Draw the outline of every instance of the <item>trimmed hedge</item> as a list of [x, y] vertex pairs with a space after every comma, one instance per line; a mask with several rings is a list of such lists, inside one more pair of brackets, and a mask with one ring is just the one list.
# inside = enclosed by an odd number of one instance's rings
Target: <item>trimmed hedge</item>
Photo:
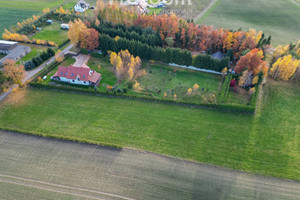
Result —
[[34, 88], [39, 88], [56, 90], [66, 92], [73, 92], [83, 94], [95, 95], [102, 96], [113, 97], [117, 97], [127, 99], [140, 100], [156, 102], [163, 103], [180, 105], [187, 106], [197, 107], [202, 108], [215, 109], [227, 111], [241, 112], [248, 113], [254, 113], [255, 109], [255, 106], [251, 105], [250, 106], [246, 105], [232, 104], [216, 104], [196, 103], [192, 103], [188, 102], [178, 101], [167, 99], [156, 99], [152, 97], [144, 96], [130, 95], [111, 92], [110, 91], [104, 92], [97, 90], [90, 89], [74, 88], [66, 86], [60, 86], [48, 85], [32, 82], [28, 85]]
[[33, 60], [28, 61], [24, 64], [25, 70], [29, 70], [39, 66], [51, 57], [55, 55], [55, 52], [50, 48], [48, 48], [47, 51], [42, 52], [41, 54], [33, 58], [31, 59]]
[[219, 102], [222, 103], [226, 102], [228, 96], [228, 92], [230, 87], [230, 85], [232, 78], [232, 74], [231, 73], [227, 75], [226, 76], [226, 77], [222, 86], [219, 99]]
[[68, 39], [66, 40], [58, 46], [58, 49], [62, 48], [64, 46], [70, 42], [70, 39]]

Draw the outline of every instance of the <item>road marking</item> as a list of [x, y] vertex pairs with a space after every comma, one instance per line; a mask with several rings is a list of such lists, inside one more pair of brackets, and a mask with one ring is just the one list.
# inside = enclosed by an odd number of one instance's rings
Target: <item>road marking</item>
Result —
[[[0, 174], [0, 177], [4, 177], [18, 180], [30, 182], [42, 184], [50, 186], [53, 186], [67, 189], [71, 189], [80, 191], [93, 193], [107, 196], [114, 197], [127, 200], [134, 200], [134, 199], [110, 193], [87, 189], [70, 186], [63, 185], [59, 184], [49, 183], [50, 182], [39, 181], [32, 179], [25, 178], [14, 176], [2, 174]], [[51, 189], [41, 188], [38, 187], [20, 183], [14, 183], [17, 184], [33, 187], [40, 189], [44, 189], [47, 190], [52, 191]], [[65, 192], [57, 191], [53, 190], [54, 192], [58, 192], [65, 193]], [[96, 198], [87, 196], [85, 197], [92, 198]], [[67, 193], [66, 191], [67, 194], [74, 194], [72, 193]], [[1, 182], [5, 182], [6, 181], [1, 181], [0, 179]], [[73, 195], [77, 195], [79, 194], [75, 194]]]

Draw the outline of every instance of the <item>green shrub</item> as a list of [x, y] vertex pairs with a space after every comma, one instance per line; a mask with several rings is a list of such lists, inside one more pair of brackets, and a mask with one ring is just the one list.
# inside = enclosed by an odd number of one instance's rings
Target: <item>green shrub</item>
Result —
[[230, 73], [231, 74], [227, 74], [227, 75], [222, 86], [219, 99], [219, 103], [223, 103], [226, 102], [228, 96], [228, 92], [230, 88], [230, 84], [232, 79], [232, 74]]

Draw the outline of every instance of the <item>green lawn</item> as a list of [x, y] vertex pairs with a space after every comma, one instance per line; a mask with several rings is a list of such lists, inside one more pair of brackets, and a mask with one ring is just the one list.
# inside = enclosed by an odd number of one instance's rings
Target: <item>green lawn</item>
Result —
[[251, 28], [264, 31], [267, 36], [272, 34], [272, 43], [275, 45], [282, 44], [286, 44], [297, 41], [299, 40], [300, 24], [300, 5], [295, 4], [288, 0], [241, 0], [219, 0], [216, 5], [205, 14], [198, 22], [200, 24], [214, 25], [216, 27], [223, 27], [229, 29], [237, 29], [241, 28], [244, 30]]
[[66, 30], [62, 30], [59, 23], [52, 23], [54, 24], [42, 27], [42, 30], [36, 33], [32, 38], [36, 39], [49, 40], [54, 42], [58, 45], [62, 44], [64, 42], [68, 39], [68, 31]]
[[114, 98], [99, 97], [33, 89], [28, 89], [25, 97], [13, 102], [8, 101], [0, 107], [0, 127], [13, 128], [26, 131], [30, 131], [67, 136], [94, 141], [106, 142], [178, 157], [261, 174], [300, 180], [299, 158], [300, 112], [300, 86], [285, 84], [267, 84], [264, 88], [264, 97], [256, 115], [232, 113], [198, 109], [179, 106]]
[[[141, 87], [141, 91], [137, 92], [132, 90], [128, 90], [128, 94], [140, 95], [144, 95], [147, 91], [147, 94], [155, 98], [165, 98], [174, 99], [174, 94], [176, 94], [179, 100], [187, 102], [197, 102], [195, 103], [203, 102], [203, 98], [208, 99], [208, 95], [215, 94], [216, 98], [219, 92], [219, 88], [222, 81], [222, 77], [220, 75], [216, 75], [207, 73], [167, 66], [155, 64], [151, 64], [144, 62], [142, 65], [142, 69], [146, 71], [146, 75], [143, 75], [137, 78], [137, 80]], [[112, 85], [116, 85], [118, 81], [113, 71], [113, 67], [106, 59], [91, 58], [88, 63], [88, 66], [102, 74], [103, 79], [101, 81], [102, 87], [98, 88], [106, 91], [106, 84]], [[199, 89], [191, 95], [187, 95], [188, 88], [193, 88], [194, 84], [199, 84]], [[116, 87], [123, 88], [128, 88], [128, 80], [122, 80], [122, 83]], [[100, 65], [102, 69], [98, 70], [98, 65]], [[163, 97], [165, 93], [167, 93], [167, 97]]]

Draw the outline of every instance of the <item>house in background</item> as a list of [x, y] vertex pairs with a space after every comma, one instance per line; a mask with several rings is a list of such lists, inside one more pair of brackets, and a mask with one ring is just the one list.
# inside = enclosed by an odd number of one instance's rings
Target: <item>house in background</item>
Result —
[[89, 9], [90, 5], [86, 2], [83, 0], [82, 0], [78, 1], [78, 2], [74, 7], [74, 11], [77, 12], [82, 13]]
[[74, 84], [90, 86], [94, 86], [98, 85], [101, 79], [101, 74], [94, 71], [89, 68], [88, 66], [84, 65], [80, 67], [76, 67], [71, 65], [67, 67], [59, 66], [58, 70], [51, 78], [51, 80], [59, 81], [67, 83]]
[[31, 48], [30, 47], [18, 45], [18, 42], [14, 42], [10, 41], [0, 40], [0, 54], [2, 54], [6, 55], [5, 57], [0, 60], [0, 66], [7, 60], [13, 60], [16, 62], [22, 58], [30, 52], [31, 52]]
[[144, 0], [140, 0], [138, 3], [137, 7], [137, 11], [141, 14], [146, 14], [150, 12], [150, 10], [146, 7], [148, 7], [148, 3]]

